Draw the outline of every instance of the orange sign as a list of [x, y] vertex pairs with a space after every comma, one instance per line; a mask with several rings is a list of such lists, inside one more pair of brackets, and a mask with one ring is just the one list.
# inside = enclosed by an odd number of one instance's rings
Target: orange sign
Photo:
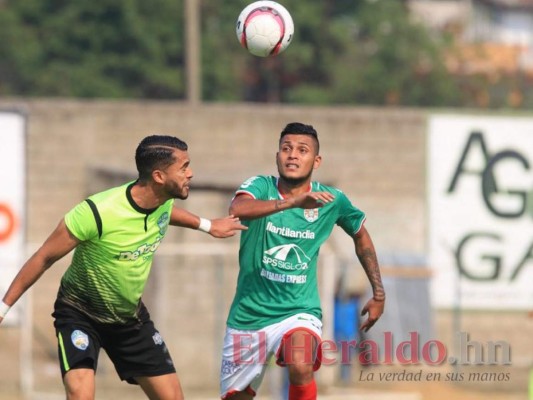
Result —
[[8, 205], [0, 203], [0, 220], [4, 219], [8, 222], [4, 227], [0, 226], [0, 243], [6, 241], [10, 238], [14, 231], [16, 226], [16, 219], [13, 211]]

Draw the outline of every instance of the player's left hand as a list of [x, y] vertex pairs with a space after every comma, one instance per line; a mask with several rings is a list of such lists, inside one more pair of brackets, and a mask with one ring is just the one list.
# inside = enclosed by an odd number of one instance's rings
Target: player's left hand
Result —
[[210, 235], [216, 238], [225, 238], [233, 236], [240, 230], [247, 230], [248, 228], [240, 223], [240, 219], [231, 215], [224, 218], [214, 219], [211, 220], [211, 228], [209, 232]]
[[381, 300], [376, 300], [372, 297], [364, 306], [361, 312], [361, 317], [368, 313], [368, 317], [366, 321], [362, 324], [361, 329], [363, 332], [367, 332], [378, 320], [383, 313], [385, 303], [385, 299]]
[[323, 207], [325, 204], [330, 203], [335, 199], [334, 195], [328, 192], [307, 192], [300, 195], [296, 196], [291, 199], [295, 207], [306, 209], [311, 209]]

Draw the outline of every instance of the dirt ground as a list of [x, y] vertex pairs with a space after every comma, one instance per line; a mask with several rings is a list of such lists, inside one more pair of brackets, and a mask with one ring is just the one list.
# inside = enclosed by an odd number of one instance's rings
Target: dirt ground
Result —
[[[357, 389], [336, 388], [330, 389], [327, 394], [320, 393], [317, 400], [529, 400], [527, 394], [518, 392], [512, 393], [502, 393], [497, 391], [489, 392], [482, 392], [441, 384], [436, 384], [422, 384], [416, 388], [399, 386], [392, 388], [380, 390], [378, 389], [365, 389], [361, 388]], [[131, 399], [143, 398], [138, 389], [130, 394], [130, 390], [123, 391], [109, 390], [104, 392], [100, 391], [96, 399], [103, 400], [115, 400], [119, 397]], [[190, 392], [186, 394], [186, 400], [200, 400], [217, 399], [216, 395], [199, 392]], [[37, 393], [29, 399], [34, 400], [58, 400], [64, 398], [59, 394], [49, 394]], [[19, 393], [0, 393], [0, 400], [30, 400]], [[270, 396], [257, 396], [257, 400], [279, 400]]]
[[[369, 388], [355, 388], [336, 387], [331, 389], [326, 393], [319, 393], [318, 400], [530, 400], [525, 392], [501, 392], [496, 389], [492, 391], [479, 391], [450, 385], [434, 383], [423, 383], [415, 387], [399, 385], [385, 389]], [[144, 398], [138, 389], [128, 388], [128, 390], [117, 391], [112, 389], [98, 392], [97, 400], [115, 400], [119, 397], [131, 399], [140, 399]], [[187, 400], [199, 400], [218, 399], [213, 393], [197, 392], [189, 392], [185, 394]], [[46, 395], [42, 393], [33, 395], [30, 400], [58, 400], [62, 398], [60, 394]], [[0, 400], [29, 400], [18, 393], [0, 393]], [[257, 396], [257, 400], [280, 400], [270, 396]]]
[[[325, 392], [321, 391], [318, 396], [318, 400], [533, 400], [529, 399], [525, 389], [521, 390], [502, 391], [497, 384], [489, 384], [485, 389], [463, 387], [456, 384], [440, 382], [419, 382], [415, 383], [397, 383], [390, 385], [372, 385], [368, 384], [333, 386]], [[143, 399], [144, 397], [138, 388], [126, 385], [109, 387], [102, 385], [98, 390], [97, 400], [115, 400], [120, 397], [133, 400], [138, 399]], [[25, 397], [19, 392], [11, 390], [7, 391], [0, 389], [0, 400], [58, 400], [62, 398], [61, 392], [49, 393], [37, 393], [30, 397]], [[187, 400], [200, 400], [217, 399], [216, 391], [210, 390], [209, 392], [201, 391], [189, 391], [185, 393]], [[262, 394], [255, 397], [259, 400], [281, 400], [269, 394]]]

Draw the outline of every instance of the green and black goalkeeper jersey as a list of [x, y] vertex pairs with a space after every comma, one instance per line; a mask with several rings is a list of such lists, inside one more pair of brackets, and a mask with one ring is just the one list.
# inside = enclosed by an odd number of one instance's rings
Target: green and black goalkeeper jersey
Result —
[[58, 299], [75, 307], [97, 321], [103, 323], [122, 323], [139, 317], [137, 313], [139, 308], [143, 291], [148, 278], [154, 254], [167, 230], [173, 203], [173, 199], [154, 209], [144, 209], [135, 204], [131, 195], [131, 189], [135, 182], [129, 183], [94, 195], [79, 204], [65, 215], [65, 223], [71, 233], [82, 242], [75, 249], [71, 264], [62, 278]]
[[[365, 219], [365, 214], [353, 205], [343, 192], [335, 188], [312, 181], [309, 191], [321, 191], [333, 193], [335, 200], [317, 209], [292, 208], [263, 217], [243, 222], [249, 229], [241, 232], [239, 259], [240, 268], [236, 292], [226, 324], [231, 328], [257, 330], [299, 313], [310, 313], [318, 318], [322, 317], [317, 281], [317, 261], [320, 247], [329, 236], [335, 225], [339, 225], [347, 234], [353, 237], [361, 228]], [[259, 200], [276, 200], [282, 198], [278, 190], [276, 176], [256, 176], [249, 179], [241, 185], [236, 194], [245, 193]]]

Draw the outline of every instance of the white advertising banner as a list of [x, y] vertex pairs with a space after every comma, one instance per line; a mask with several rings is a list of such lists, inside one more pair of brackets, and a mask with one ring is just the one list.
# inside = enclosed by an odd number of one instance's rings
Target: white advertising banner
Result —
[[435, 307], [449, 308], [458, 306], [475, 309], [533, 309], [533, 118], [450, 115], [435, 115], [430, 118], [428, 136], [428, 171], [427, 178], [429, 214], [429, 260], [434, 273], [432, 281], [432, 300]]
[[[19, 270], [24, 259], [25, 243], [26, 184], [26, 145], [25, 118], [21, 113], [0, 111], [0, 246], [0, 299], [2, 298], [13, 278]], [[10, 310], [3, 324], [17, 324], [20, 320], [20, 310], [18, 304]]]

